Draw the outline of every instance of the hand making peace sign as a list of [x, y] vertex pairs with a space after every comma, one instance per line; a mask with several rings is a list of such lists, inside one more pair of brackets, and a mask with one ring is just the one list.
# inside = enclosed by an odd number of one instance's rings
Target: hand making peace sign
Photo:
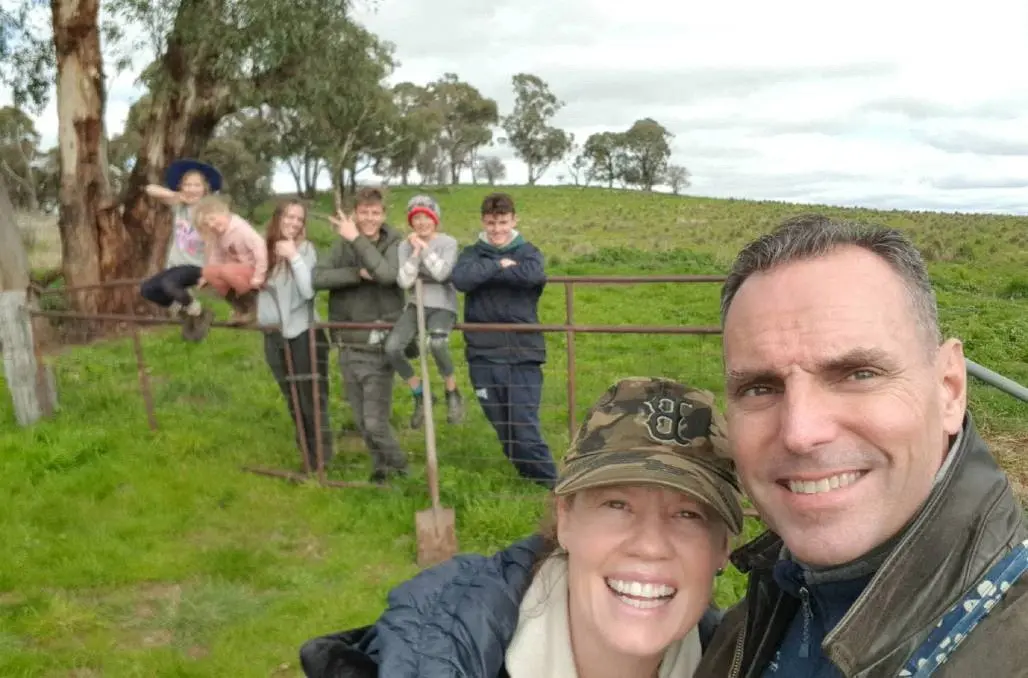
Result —
[[340, 208], [334, 217], [329, 218], [330, 223], [334, 226], [337, 233], [346, 240], [351, 242], [357, 238], [359, 233], [353, 217], [344, 213]]

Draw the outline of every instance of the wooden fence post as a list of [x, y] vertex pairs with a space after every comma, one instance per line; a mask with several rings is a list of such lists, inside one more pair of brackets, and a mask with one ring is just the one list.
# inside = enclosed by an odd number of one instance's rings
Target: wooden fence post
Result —
[[28, 426], [56, 410], [57, 402], [54, 381], [48, 369], [39, 363], [36, 356], [31, 317], [27, 310], [28, 300], [26, 291], [9, 290], [0, 292], [0, 344], [2, 348], [5, 380], [12, 399], [17, 423], [22, 426]]
[[39, 364], [32, 328], [32, 318], [26, 309], [30, 303], [28, 293], [30, 277], [29, 262], [20, 231], [15, 221], [14, 214], [5, 183], [0, 179], [0, 348], [2, 352], [5, 380], [13, 401], [15, 417], [19, 425], [27, 426], [52, 413], [56, 406], [56, 390], [52, 376], [46, 368]]

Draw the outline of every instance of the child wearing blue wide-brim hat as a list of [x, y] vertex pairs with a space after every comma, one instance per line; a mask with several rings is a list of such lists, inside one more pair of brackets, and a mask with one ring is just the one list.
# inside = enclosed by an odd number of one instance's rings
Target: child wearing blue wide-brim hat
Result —
[[171, 316], [183, 318], [183, 337], [191, 341], [199, 341], [205, 336], [213, 319], [211, 311], [202, 307], [189, 291], [200, 282], [205, 261], [204, 241], [193, 222], [193, 208], [198, 201], [207, 195], [221, 190], [223, 181], [220, 171], [211, 165], [192, 158], [182, 158], [172, 162], [165, 171], [165, 186], [150, 184], [145, 189], [147, 195], [172, 209], [173, 226], [164, 270], [143, 282], [140, 291], [145, 299], [169, 310]]

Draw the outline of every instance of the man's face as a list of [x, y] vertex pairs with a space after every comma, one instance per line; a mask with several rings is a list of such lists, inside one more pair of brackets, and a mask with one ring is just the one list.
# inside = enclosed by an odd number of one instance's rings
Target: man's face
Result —
[[373, 240], [377, 238], [384, 221], [384, 206], [379, 203], [368, 203], [357, 205], [355, 211], [355, 219], [357, 227], [361, 234]]
[[791, 263], [750, 278], [740, 287], [724, 322], [724, 336], [728, 429], [742, 482], [767, 524], [778, 533], [796, 558], [811, 565], [837, 565], [855, 560], [896, 535], [920, 508], [930, 492], [948, 446], [948, 437], [959, 431], [966, 406], [966, 370], [960, 343], [952, 339], [937, 349], [921, 328], [901, 277], [876, 255], [851, 245], [817, 259]]
[[487, 214], [482, 217], [483, 230], [489, 243], [496, 247], [501, 247], [507, 245], [512, 239], [512, 234], [513, 230], [516, 226], [516, 218], [514, 214]]

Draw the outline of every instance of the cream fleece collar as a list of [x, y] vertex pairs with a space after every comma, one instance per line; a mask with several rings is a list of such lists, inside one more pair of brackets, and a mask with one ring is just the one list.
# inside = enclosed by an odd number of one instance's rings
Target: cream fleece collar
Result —
[[[531, 584], [520, 606], [518, 623], [512, 642], [507, 650], [505, 667], [512, 678], [578, 678], [571, 646], [568, 612], [567, 564], [564, 558], [550, 557], [541, 567]], [[668, 647], [658, 673], [658, 678], [692, 678], [701, 656], [698, 627], [694, 627], [685, 637]]]

